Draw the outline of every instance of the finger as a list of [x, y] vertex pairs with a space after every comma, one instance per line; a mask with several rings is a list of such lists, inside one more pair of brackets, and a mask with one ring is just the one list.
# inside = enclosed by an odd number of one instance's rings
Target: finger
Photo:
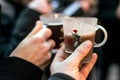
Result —
[[97, 58], [97, 54], [95, 52], [92, 56], [92, 59], [90, 63], [84, 65], [80, 70], [80, 71], [83, 75], [85, 78], [86, 79], [90, 72], [96, 62]]
[[68, 61], [75, 61], [78, 65], [80, 63], [83, 58], [87, 55], [92, 47], [92, 42], [88, 40], [84, 42], [70, 55], [68, 59], [70, 60]]
[[32, 30], [28, 36], [31, 36], [35, 34], [42, 29], [42, 25], [40, 21], [37, 21], [35, 26], [33, 30]]
[[50, 39], [50, 40], [47, 41], [47, 42], [49, 45], [50, 50], [52, 50], [55, 46], [55, 41], [54, 41]]
[[66, 59], [67, 56], [68, 58], [69, 54], [67, 54], [63, 51], [65, 51], [65, 46], [63, 45], [58, 51], [55, 56], [54, 61], [55, 62], [56, 61], [57, 62], [61, 62], [65, 59]]
[[46, 40], [52, 35], [52, 31], [48, 28], [42, 28], [41, 30], [34, 35], [34, 37], [38, 37], [40, 40], [41, 41], [45, 41]]
[[47, 54], [48, 52], [52, 52], [51, 51], [55, 45], [55, 42], [53, 40], [49, 40], [45, 42], [44, 42], [42, 47], [42, 51], [46, 52], [44, 53]]

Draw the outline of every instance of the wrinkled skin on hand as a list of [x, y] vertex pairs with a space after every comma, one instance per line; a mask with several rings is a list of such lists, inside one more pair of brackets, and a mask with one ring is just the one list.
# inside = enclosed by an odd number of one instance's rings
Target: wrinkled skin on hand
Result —
[[51, 35], [52, 33], [50, 29], [46, 28], [42, 28], [42, 26], [40, 22], [39, 21], [37, 22], [35, 27], [27, 37], [22, 41], [12, 53], [10, 56], [11, 57], [13, 56], [21, 58], [30, 62], [34, 64], [43, 70], [45, 69], [45, 68], [48, 64], [51, 57], [51, 49], [55, 46], [55, 42], [52, 40], [48, 40], [48, 39]]
[[88, 54], [89, 51], [92, 47], [92, 43], [90, 41], [86, 41], [82, 44], [81, 44], [69, 57], [67, 53], [64, 53], [65, 48], [64, 46], [59, 50], [54, 59], [51, 65], [51, 69], [50, 67], [51, 73], [52, 75], [56, 73], [63, 73], [68, 75], [72, 77], [76, 80], [86, 80], [88, 75], [89, 75], [89, 73], [93, 67], [97, 59], [97, 55], [95, 53], [92, 55], [92, 59], [89, 63], [82, 65], [80, 63], [84, 57]]

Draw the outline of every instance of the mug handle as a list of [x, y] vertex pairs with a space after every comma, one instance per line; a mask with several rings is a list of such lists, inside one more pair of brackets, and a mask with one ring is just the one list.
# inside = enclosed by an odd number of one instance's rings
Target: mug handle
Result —
[[99, 29], [103, 31], [104, 35], [104, 39], [99, 43], [95, 43], [94, 47], [99, 47], [103, 46], [106, 42], [108, 38], [108, 35], [106, 29], [100, 25], [97, 25], [97, 31]]

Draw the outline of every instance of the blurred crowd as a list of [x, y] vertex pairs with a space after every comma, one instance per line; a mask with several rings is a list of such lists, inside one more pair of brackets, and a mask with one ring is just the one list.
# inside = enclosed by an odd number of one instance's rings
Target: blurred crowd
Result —
[[[78, 17], [82, 16], [87, 17], [97, 17], [98, 19], [98, 24], [99, 24], [106, 28], [106, 29], [108, 33], [108, 40], [106, 44], [102, 47], [98, 48], [95, 48], [94, 51], [98, 53], [98, 60], [95, 66], [95, 67], [88, 78], [88, 80], [107, 80], [107, 76], [108, 72], [110, 66], [115, 63], [116, 64], [119, 66], [119, 70], [118, 75], [120, 75], [120, 58], [119, 54], [120, 46], [119, 48], [120, 42], [119, 44], [120, 38], [119, 40], [120, 21], [120, 0], [0, 0], [1, 12], [1, 17], [0, 15], [1, 20], [0, 31], [0, 57], [8, 57], [10, 54], [16, 47], [28, 34], [33, 28], [34, 25], [37, 20], [40, 20], [39, 16], [43, 14], [51, 13], [52, 12], [63, 13], [69, 16], [74, 17]], [[101, 36], [101, 38], [97, 38], [98, 43], [102, 38], [103, 34], [100, 32], [97, 33]], [[120, 80], [120, 76], [119, 79], [117, 80]]]

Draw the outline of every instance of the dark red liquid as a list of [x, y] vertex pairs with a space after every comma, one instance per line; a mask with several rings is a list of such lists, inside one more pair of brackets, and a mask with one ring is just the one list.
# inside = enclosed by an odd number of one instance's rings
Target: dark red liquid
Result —
[[62, 47], [60, 45], [63, 41], [64, 40], [63, 37], [63, 32], [61, 30], [63, 27], [63, 25], [48, 25], [46, 26], [52, 30], [52, 36], [50, 38], [54, 40], [56, 42], [56, 46], [53, 48], [57, 48], [55, 49]]
[[66, 50], [65, 48], [65, 50], [72, 52], [73, 52], [75, 48], [74, 45], [75, 41], [76, 41], [74, 37], [71, 35], [66, 35], [68, 36], [64, 36], [64, 41]]
[[[64, 36], [65, 50], [66, 53], [70, 53], [75, 52], [73, 51], [77, 48], [75, 47], [76, 39], [71, 35], [67, 35], [65, 36]], [[89, 40], [93, 42], [94, 44], [94, 40], [95, 34], [93, 33], [94, 34], [90, 34], [81, 36], [80, 43], [79, 42], [78, 46], [83, 42], [86, 40]], [[91, 54], [93, 50], [93, 47], [89, 52], [87, 56], [83, 59], [82, 63], [86, 63], [91, 60]]]

